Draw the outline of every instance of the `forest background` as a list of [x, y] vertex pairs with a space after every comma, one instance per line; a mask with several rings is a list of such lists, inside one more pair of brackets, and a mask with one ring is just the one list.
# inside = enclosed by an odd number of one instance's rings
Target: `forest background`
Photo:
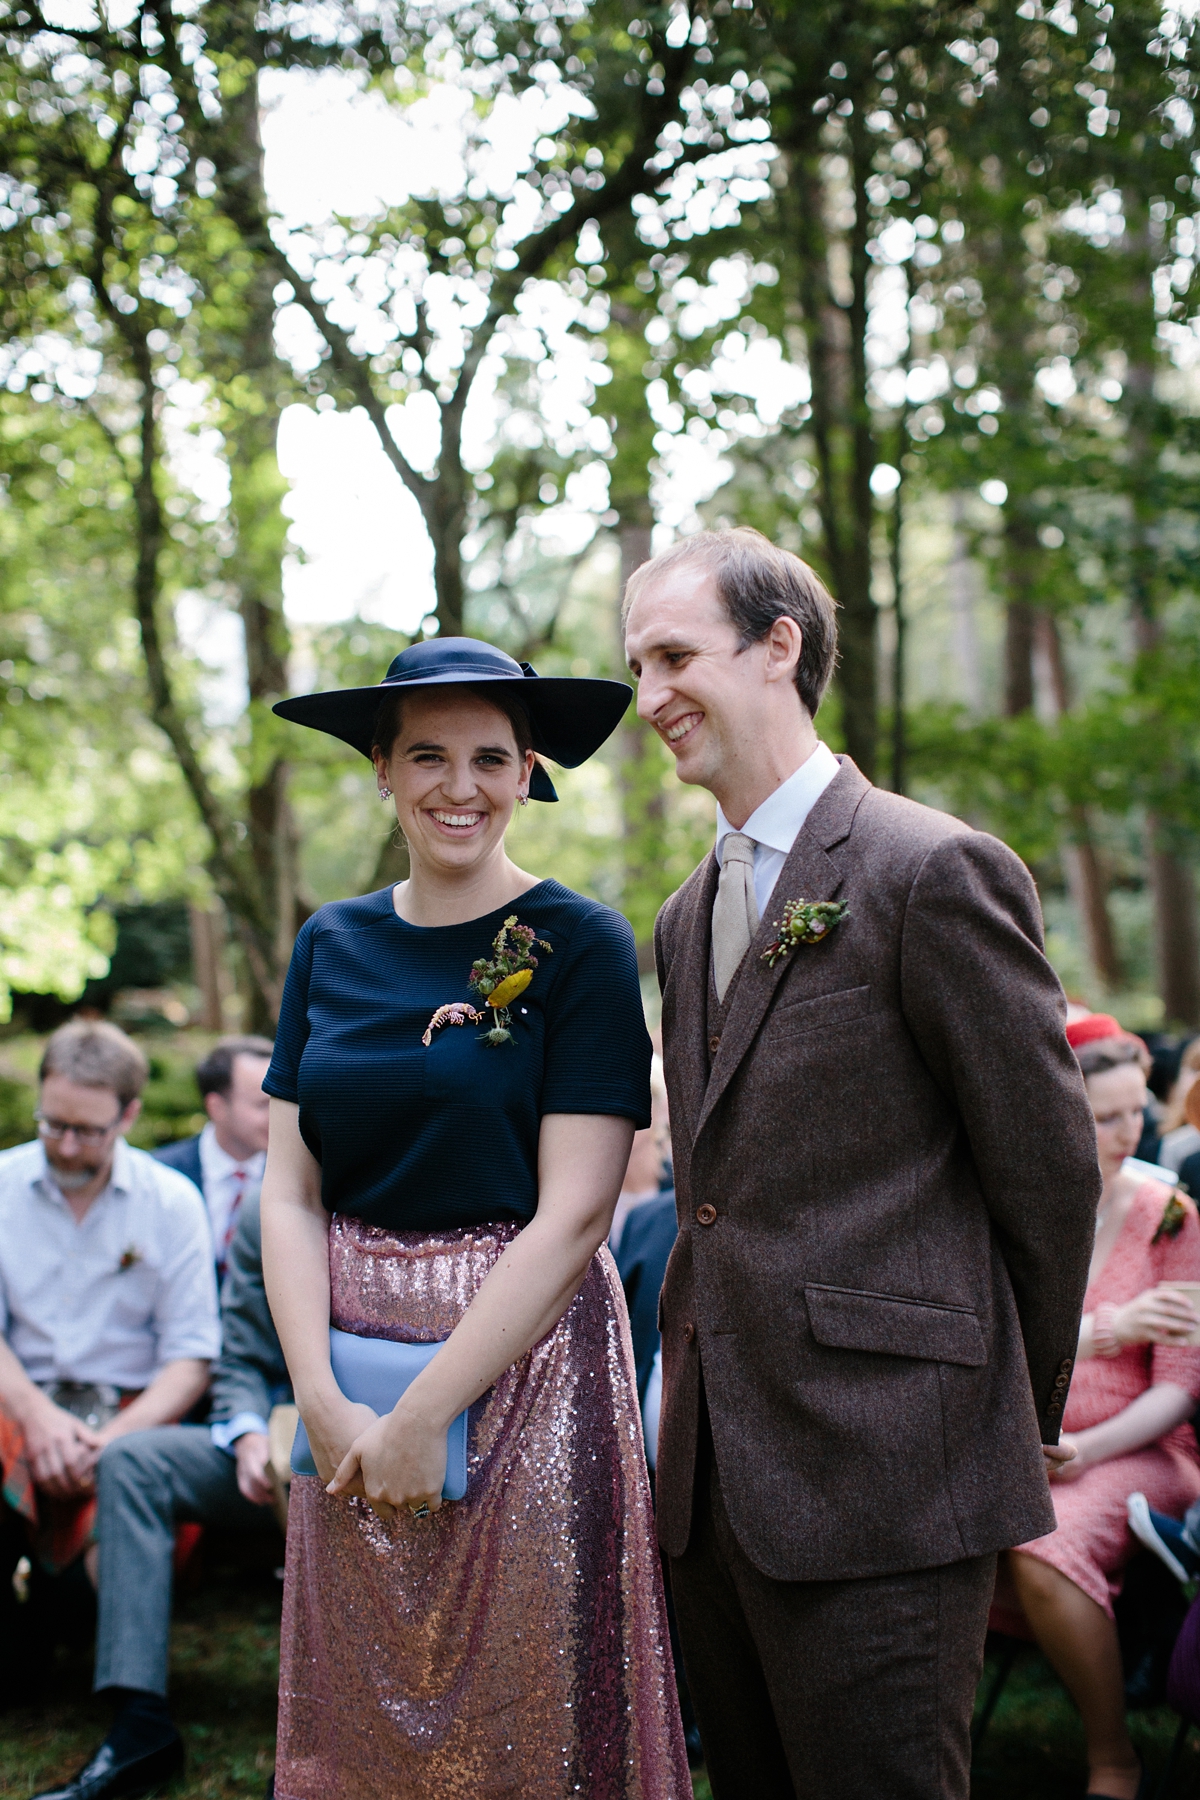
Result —
[[[425, 0], [405, 6], [204, 0], [4, 0], [0, 104], [0, 946], [0, 1006], [12, 1031], [45, 1029], [81, 1000], [131, 1020], [270, 1028], [296, 927], [315, 905], [401, 877], [405, 848], [380, 820], [372, 773], [350, 750], [272, 717], [282, 693], [375, 680], [412, 637], [465, 631], [501, 643], [544, 673], [619, 674], [621, 582], [646, 554], [701, 524], [750, 523], [813, 562], [841, 603], [842, 663], [820, 730], [874, 779], [1004, 836], [1036, 874], [1055, 961], [1069, 992], [1141, 1029], [1200, 1027], [1200, 630], [1197, 50], [1191, 9], [1142, 1], [942, 0], [700, 0], [637, 8], [604, 0]], [[557, 778], [563, 805], [531, 808], [513, 827], [517, 859], [622, 908], [647, 956], [655, 912], [709, 843], [712, 801], [677, 784], [662, 743], [631, 716], [596, 761]]]

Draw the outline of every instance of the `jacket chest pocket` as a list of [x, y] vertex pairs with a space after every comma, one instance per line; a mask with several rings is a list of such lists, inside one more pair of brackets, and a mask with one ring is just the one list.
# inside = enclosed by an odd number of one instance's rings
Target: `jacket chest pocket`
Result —
[[803, 999], [785, 1000], [772, 1009], [766, 1025], [773, 1039], [798, 1036], [811, 1031], [845, 1023], [864, 1016], [871, 1011], [871, 986], [867, 984]]

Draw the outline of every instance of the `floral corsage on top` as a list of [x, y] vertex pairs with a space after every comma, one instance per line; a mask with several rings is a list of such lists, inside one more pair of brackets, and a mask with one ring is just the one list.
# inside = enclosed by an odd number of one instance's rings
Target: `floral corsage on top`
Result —
[[1191, 1202], [1181, 1189], [1175, 1188], [1167, 1200], [1158, 1226], [1151, 1241], [1153, 1246], [1166, 1238], [1175, 1238], [1183, 1226]]
[[[509, 915], [494, 939], [491, 958], [478, 958], [472, 965], [469, 982], [492, 1013], [491, 1027], [482, 1034], [481, 1041], [494, 1047], [513, 1041], [510, 1006], [530, 985], [539, 960], [532, 950], [535, 944], [549, 954], [553, 953], [549, 943], [536, 937], [532, 928], [519, 923], [515, 915]], [[454, 1002], [438, 1007], [421, 1037], [426, 1047], [431, 1044], [433, 1032], [443, 1026], [486, 1022], [486, 1013], [467, 1002]]]
[[762, 959], [771, 969], [798, 945], [819, 943], [846, 918], [849, 910], [847, 902], [790, 900], [786, 903], [782, 919], [774, 922], [778, 935], [762, 954]]

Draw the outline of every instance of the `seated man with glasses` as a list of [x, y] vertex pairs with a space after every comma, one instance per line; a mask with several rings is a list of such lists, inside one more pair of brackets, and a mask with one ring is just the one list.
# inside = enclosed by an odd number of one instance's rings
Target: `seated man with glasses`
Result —
[[148, 1071], [143, 1053], [121, 1030], [105, 1022], [73, 1022], [48, 1038], [39, 1073], [38, 1140], [0, 1153], [0, 1599], [0, 1702], [37, 1687], [37, 1606], [15, 1604], [11, 1576], [21, 1556], [30, 1556], [35, 1594], [42, 1575], [63, 1572], [90, 1551], [95, 1513], [95, 1466], [105, 1445], [120, 1436], [181, 1419], [204, 1393], [221, 1338], [209, 1230], [202, 1198], [190, 1180], [123, 1141], [136, 1116]]

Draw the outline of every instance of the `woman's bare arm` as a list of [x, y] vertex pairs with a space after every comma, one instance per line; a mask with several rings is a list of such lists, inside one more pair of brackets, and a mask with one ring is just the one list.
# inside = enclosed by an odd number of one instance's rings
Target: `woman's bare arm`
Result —
[[1191, 1394], [1177, 1384], [1162, 1382], [1150, 1387], [1113, 1417], [1085, 1430], [1068, 1434], [1062, 1441], [1075, 1447], [1077, 1455], [1054, 1479], [1071, 1480], [1095, 1465], [1136, 1451], [1156, 1441], [1192, 1417], [1197, 1405]]
[[361, 1434], [339, 1468], [331, 1492], [364, 1494], [384, 1517], [398, 1505], [438, 1507], [445, 1473], [446, 1429], [454, 1418], [558, 1323], [581, 1285], [593, 1255], [606, 1238], [632, 1143], [633, 1123], [615, 1117], [565, 1114], [543, 1117], [539, 1142], [539, 1198], [536, 1216], [497, 1260], [448, 1342], [406, 1392], [393, 1412]]
[[300, 1136], [297, 1105], [272, 1098], [269, 1147], [260, 1205], [264, 1282], [268, 1301], [318, 1470], [327, 1481], [359, 1431], [375, 1417], [369, 1408], [351, 1405], [341, 1393], [333, 1377], [329, 1353], [330, 1285], [328, 1251], [329, 1216], [321, 1200], [321, 1169]]
[[[1149, 1343], [1158, 1343], [1177, 1346], [1186, 1343], [1200, 1321], [1193, 1303], [1181, 1292], [1163, 1286], [1145, 1290], [1116, 1310], [1112, 1322], [1114, 1334], [1119, 1345], [1131, 1346]], [[1086, 1313], [1081, 1321], [1076, 1360], [1085, 1360], [1096, 1356], [1094, 1329], [1095, 1313]]]

